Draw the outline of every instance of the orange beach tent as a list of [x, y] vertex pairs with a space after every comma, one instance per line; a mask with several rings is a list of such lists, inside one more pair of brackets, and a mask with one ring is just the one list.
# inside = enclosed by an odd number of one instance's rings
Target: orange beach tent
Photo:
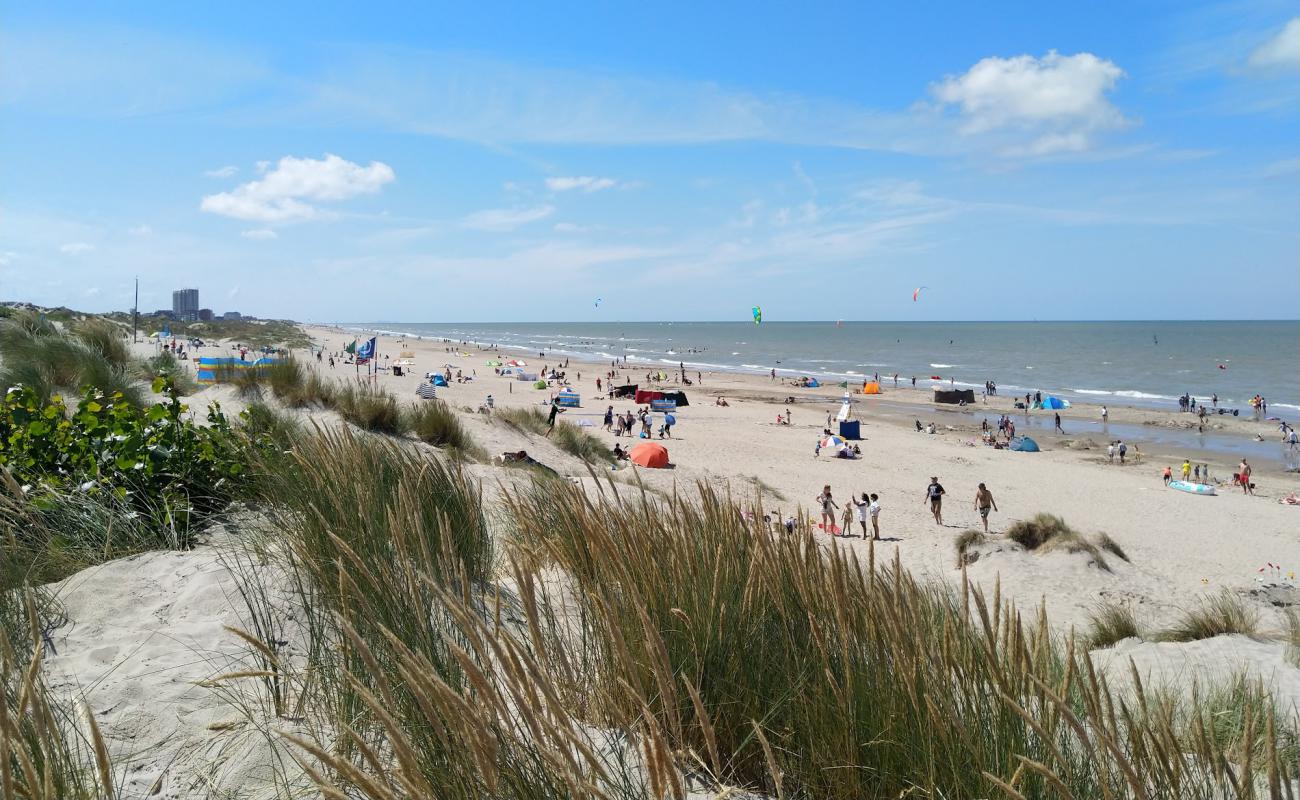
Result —
[[668, 451], [661, 445], [654, 443], [641, 443], [631, 449], [629, 457], [632, 462], [648, 468], [665, 468], [669, 465]]
[[862, 394], [871, 395], [876, 395], [881, 394], [880, 383], [872, 381], [874, 382], [864, 382], [862, 390]]

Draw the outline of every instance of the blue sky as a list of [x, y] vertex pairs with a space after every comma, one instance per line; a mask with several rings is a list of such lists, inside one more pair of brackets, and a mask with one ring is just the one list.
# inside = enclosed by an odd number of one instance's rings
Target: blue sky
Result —
[[140, 275], [143, 308], [167, 307], [173, 287], [198, 286], [205, 307], [300, 319], [405, 321], [744, 319], [760, 303], [767, 319], [919, 319], [1296, 318], [1300, 291], [1300, 5], [1294, 2], [1018, 4], [821, 3], [365, 4], [16, 3], [5, 0], [0, 38], [0, 297], [97, 310], [129, 307], [133, 276]]

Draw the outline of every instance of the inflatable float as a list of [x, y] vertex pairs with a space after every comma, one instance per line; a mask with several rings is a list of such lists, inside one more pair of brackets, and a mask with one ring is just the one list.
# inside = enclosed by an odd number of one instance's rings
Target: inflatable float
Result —
[[1169, 488], [1192, 494], [1212, 496], [1217, 494], [1215, 487], [1209, 485], [1182, 481], [1180, 480], [1175, 480], [1168, 484]]

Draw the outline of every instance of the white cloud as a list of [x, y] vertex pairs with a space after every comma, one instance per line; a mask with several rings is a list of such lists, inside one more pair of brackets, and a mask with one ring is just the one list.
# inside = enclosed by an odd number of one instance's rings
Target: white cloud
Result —
[[151, 226], [146, 224], [135, 226], [128, 229], [128, 233], [133, 236], [148, 236], [152, 234], [153, 230]]
[[549, 205], [526, 209], [489, 209], [470, 214], [461, 221], [462, 227], [474, 230], [497, 232], [510, 231], [527, 224], [546, 218], [554, 212], [554, 207]]
[[0, 252], [0, 267], [6, 267], [12, 264], [18, 256], [17, 253], [10, 251]]
[[204, 197], [200, 206], [201, 210], [238, 219], [267, 223], [282, 223], [306, 220], [322, 215], [320, 209], [304, 201], [338, 201], [358, 195], [378, 192], [382, 186], [396, 179], [392, 168], [380, 162], [372, 162], [366, 167], [328, 153], [323, 160], [285, 156], [272, 168], [267, 165], [262, 178], [241, 185], [233, 190]]
[[274, 231], [269, 229], [253, 229], [243, 231], [240, 235], [244, 238], [255, 240], [272, 240], [278, 238], [278, 234]]
[[74, 242], [61, 245], [59, 249], [62, 253], [69, 255], [79, 255], [95, 250], [94, 246], [83, 242]]
[[613, 179], [605, 177], [581, 176], [559, 177], [547, 178], [545, 182], [548, 189], [559, 192], [574, 190], [580, 190], [587, 193], [598, 191], [616, 186], [617, 182]]
[[1261, 172], [1262, 177], [1270, 178], [1293, 174], [1300, 173], [1300, 157], [1276, 161], [1266, 166]]
[[962, 120], [960, 132], [970, 135], [1008, 129], [1038, 134], [1029, 144], [1016, 144], [1006, 150], [1007, 154], [1032, 155], [1082, 151], [1090, 148], [1092, 132], [1124, 126], [1128, 122], [1106, 96], [1125, 74], [1116, 64], [1088, 53], [1065, 56], [1051, 50], [1041, 58], [1025, 55], [1010, 58], [992, 57], [982, 59], [962, 75], [948, 77], [931, 87], [932, 96], [943, 106], [957, 106]]
[[589, 230], [586, 226], [576, 225], [578, 224], [564, 222], [554, 224], [553, 229], [556, 233], [571, 234], [583, 233]]
[[1294, 17], [1277, 34], [1254, 50], [1249, 57], [1249, 65], [1262, 68], [1277, 68], [1300, 69], [1300, 17]]
[[215, 178], [224, 178], [233, 176], [239, 171], [238, 167], [231, 165], [221, 167], [203, 172], [205, 176]]

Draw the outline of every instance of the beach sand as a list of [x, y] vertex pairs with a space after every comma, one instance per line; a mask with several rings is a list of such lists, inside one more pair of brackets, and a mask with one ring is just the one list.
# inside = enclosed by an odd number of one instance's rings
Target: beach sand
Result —
[[[692, 404], [680, 410], [669, 449], [674, 470], [593, 467], [619, 481], [640, 479], [652, 490], [688, 489], [698, 481], [729, 489], [736, 498], [759, 498], [771, 513], [811, 512], [823, 485], [829, 484], [842, 509], [852, 493], [880, 495], [882, 542], [815, 534], [828, 547], [850, 549], [863, 559], [898, 562], [918, 575], [959, 588], [962, 577], [954, 544], [961, 532], [980, 526], [973, 495], [981, 481], [993, 492], [999, 509], [989, 520], [994, 535], [964, 572], [990, 595], [996, 590], [1030, 618], [1042, 604], [1061, 633], [1086, 627], [1090, 611], [1105, 600], [1130, 605], [1144, 633], [1163, 629], [1206, 597], [1227, 590], [1258, 609], [1263, 632], [1282, 631], [1285, 607], [1300, 608], [1293, 571], [1300, 570], [1300, 507], [1280, 505], [1277, 499], [1300, 488], [1300, 476], [1261, 464], [1256, 497], [1225, 486], [1212, 498], [1165, 489], [1159, 469], [1181, 454], [1141, 443], [1144, 461], [1122, 466], [1105, 461], [1105, 435], [1087, 434], [1101, 449], [1078, 450], [1063, 445], [1077, 437], [1035, 434], [1043, 453], [999, 451], [976, 443], [984, 405], [962, 411], [934, 408], [926, 392], [886, 388], [882, 396], [857, 398], [853, 413], [862, 425], [861, 460], [813, 457], [829, 412], [837, 410], [842, 388], [796, 389], [756, 376], [704, 373], [703, 384], [685, 387]], [[232, 577], [208, 547], [189, 552], [149, 554], [92, 568], [67, 580], [59, 591], [71, 622], [54, 632], [49, 670], [56, 689], [85, 694], [116, 752], [139, 754], [130, 767], [127, 796], [185, 796], [196, 786], [245, 788], [249, 797], [264, 794], [274, 751], [249, 725], [224, 725], [242, 714], [233, 704], [195, 685], [233, 667], [239, 644], [220, 627], [237, 623], [242, 611]], [[434, 341], [380, 336], [380, 356], [411, 352], [416, 365], [406, 377], [382, 373], [373, 380], [405, 402], [413, 402], [423, 374], [450, 365], [476, 380], [438, 389], [438, 396], [457, 408], [474, 440], [492, 456], [518, 449], [591, 488], [588, 467], [540, 437], [519, 432], [475, 411], [490, 393], [498, 407], [545, 406], [554, 392], [493, 374], [488, 358], [523, 358], [532, 372], [555, 360], [491, 352]], [[1130, 640], [1094, 655], [1115, 681], [1127, 680], [1130, 659], [1147, 678], [1175, 687], [1247, 673], [1272, 688], [1284, 710], [1300, 718], [1300, 669], [1286, 660], [1284, 643], [1223, 636], [1188, 644]], [[1085, 535], [1109, 534], [1127, 554], [1128, 562], [1106, 553], [1107, 570], [1085, 553], [1027, 553], [996, 534], [1043, 511], [1060, 516]], [[600, 430], [607, 401], [594, 385], [610, 366], [571, 363], [566, 370], [583, 403], [560, 418], [579, 424], [607, 443], [635, 444]], [[1111, 406], [1110, 422], [1160, 428], [1181, 423], [1180, 415]], [[527, 473], [474, 463], [489, 504]], [[242, 405], [230, 387], [207, 387], [188, 400], [197, 412], [216, 398], [230, 414]], [[924, 491], [932, 474], [947, 488], [942, 527], [931, 517]], [[339, 351], [356, 333], [318, 326], [307, 331], [329, 351]], [[1245, 441], [1270, 424], [1224, 419], [1222, 433]], [[1098, 417], [1093, 407], [1075, 407], [1062, 414], [1067, 430]], [[344, 382], [359, 379], [355, 366], [322, 364], [319, 371]], [[1233, 460], [1204, 454], [1217, 477], [1234, 472]], [[992, 399], [986, 409], [991, 422], [1011, 404], [1009, 399]], [[645, 369], [622, 372], [618, 382], [644, 383]], [[939, 426], [934, 436], [914, 431], [917, 418]], [[617, 412], [634, 408], [630, 398], [611, 402]], [[341, 424], [329, 411], [314, 415], [325, 424]], [[220, 771], [204, 765], [217, 754], [225, 759]], [[788, 407], [793, 424], [774, 424]], [[316, 368], [315, 357], [300, 352], [297, 356]], [[717, 395], [726, 396], [729, 408], [713, 404]]]

